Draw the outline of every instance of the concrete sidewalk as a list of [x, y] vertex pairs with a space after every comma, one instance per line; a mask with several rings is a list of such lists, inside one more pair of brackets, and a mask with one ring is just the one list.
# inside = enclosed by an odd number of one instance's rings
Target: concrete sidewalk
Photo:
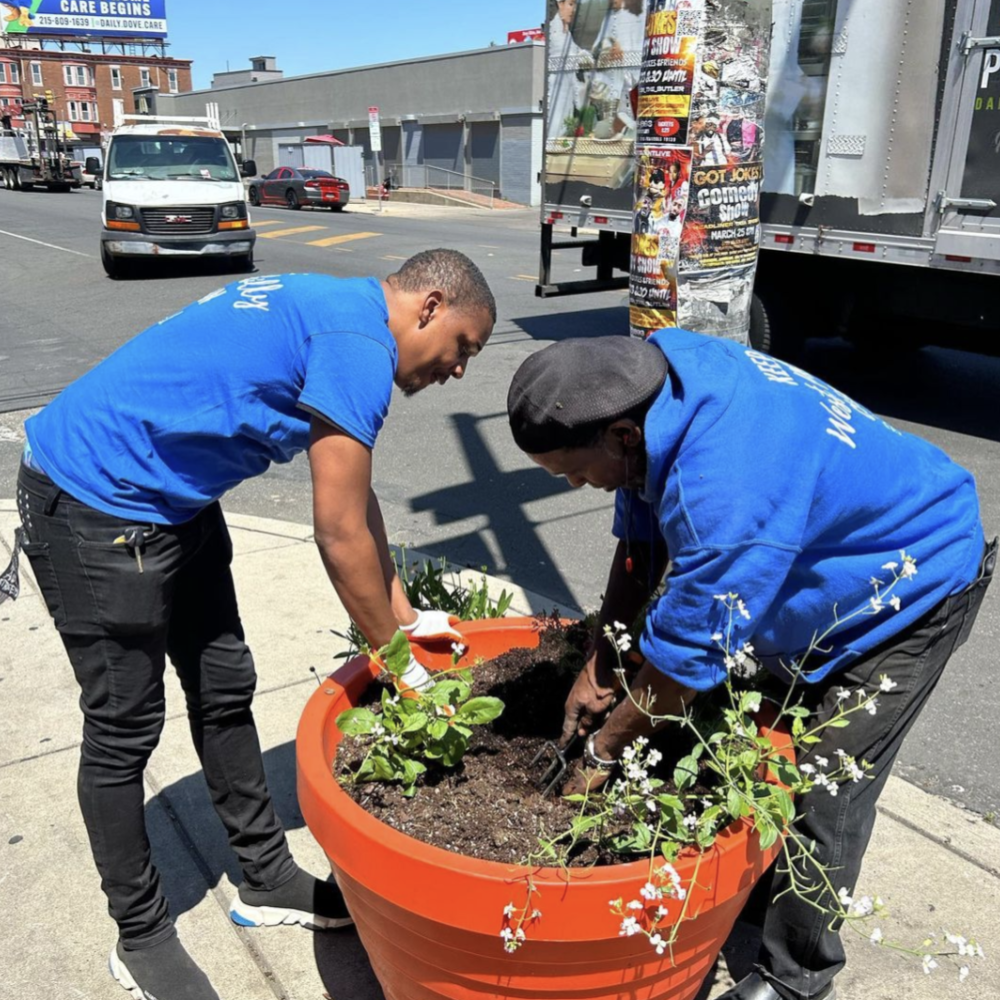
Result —
[[[106, 957], [115, 940], [76, 803], [76, 767], [81, 725], [76, 690], [64, 652], [28, 571], [22, 573], [22, 598], [0, 606], [0, 777], [0, 1000], [116, 1000], [127, 995], [107, 974]], [[147, 820], [158, 866], [184, 942], [225, 1000], [382, 1000], [382, 993], [353, 931], [314, 934], [297, 928], [241, 929], [230, 923], [226, 909], [240, 877], [207, 794], [188, 732], [180, 686], [168, 670], [168, 722], [147, 772]], [[933, 1000], [1000, 997], [1000, 830], [898, 779], [890, 778], [858, 891], [881, 894], [893, 916], [880, 922], [887, 937], [913, 943], [944, 929], [979, 939], [988, 958], [971, 962], [972, 974], [962, 987], [949, 966], [925, 976], [918, 964], [869, 945], [867, 939], [845, 931], [850, 964], [838, 980], [840, 1000]], [[307, 526], [229, 514], [235, 550], [234, 569], [244, 623], [260, 676], [255, 708], [272, 794], [299, 864], [321, 875], [328, 871], [323, 854], [305, 827], [295, 800], [294, 737], [300, 711], [320, 676], [337, 667], [332, 657], [345, 645], [331, 630], [343, 631], [347, 618], [326, 579]], [[750, 969], [756, 945], [752, 931], [739, 925], [699, 1000], [715, 997]], [[0, 568], [6, 564], [17, 518], [13, 501], [0, 501]], [[542, 597], [517, 589], [512, 611], [526, 613], [548, 606]]]

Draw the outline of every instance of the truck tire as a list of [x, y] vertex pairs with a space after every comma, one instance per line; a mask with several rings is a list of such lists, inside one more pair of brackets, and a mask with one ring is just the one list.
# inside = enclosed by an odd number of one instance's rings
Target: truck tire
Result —
[[114, 280], [119, 280], [129, 275], [131, 269], [128, 263], [120, 260], [109, 253], [102, 242], [101, 247], [101, 262], [107, 276]]
[[770, 319], [763, 302], [757, 294], [753, 294], [750, 315], [749, 338], [751, 347], [755, 350], [767, 353], [771, 352], [772, 343]]
[[249, 273], [255, 271], [254, 258], [254, 254], [252, 250], [248, 254], [234, 256], [232, 263], [234, 272], [239, 273], [244, 272]]

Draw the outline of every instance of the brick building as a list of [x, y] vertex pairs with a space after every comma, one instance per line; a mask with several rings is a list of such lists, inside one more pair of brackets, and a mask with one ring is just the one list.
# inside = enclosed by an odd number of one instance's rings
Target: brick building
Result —
[[81, 142], [99, 146], [102, 132], [111, 131], [114, 119], [114, 101], [121, 100], [124, 113], [133, 113], [137, 110], [134, 90], [153, 87], [163, 94], [177, 94], [191, 91], [191, 61], [166, 56], [164, 46], [148, 42], [90, 39], [42, 39], [6, 35], [0, 37], [0, 115], [9, 115], [13, 129], [26, 127], [21, 110], [22, 102], [51, 90], [60, 126], [65, 126], [68, 138], [76, 137]]

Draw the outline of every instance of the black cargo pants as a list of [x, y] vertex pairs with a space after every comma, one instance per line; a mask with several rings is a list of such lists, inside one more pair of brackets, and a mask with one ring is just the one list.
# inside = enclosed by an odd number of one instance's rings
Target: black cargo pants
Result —
[[79, 800], [103, 888], [122, 939], [130, 949], [152, 946], [174, 933], [145, 829], [143, 772], [163, 728], [165, 716], [164, 671], [168, 655], [177, 670], [185, 695], [190, 728], [215, 808], [225, 826], [249, 886], [270, 889], [290, 879], [296, 870], [268, 791], [251, 705], [257, 677], [240, 620], [230, 567], [233, 549], [220, 507], [216, 502], [182, 525], [168, 526], [119, 519], [90, 508], [61, 490], [46, 475], [21, 464], [17, 497], [24, 535], [23, 547], [67, 652], [78, 683], [84, 720], [78, 783]]

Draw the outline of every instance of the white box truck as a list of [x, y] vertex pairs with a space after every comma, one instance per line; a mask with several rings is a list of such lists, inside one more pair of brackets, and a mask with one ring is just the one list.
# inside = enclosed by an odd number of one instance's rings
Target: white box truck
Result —
[[[751, 340], [780, 354], [794, 355], [806, 336], [842, 335], [864, 347], [896, 349], [934, 343], [999, 352], [1000, 307], [1000, 0], [773, 0], [773, 24], [765, 133], [760, 245]], [[584, 136], [566, 135], [558, 116], [549, 116], [561, 133], [547, 135], [538, 295], [627, 287], [628, 247], [633, 222], [630, 161], [633, 155], [627, 132], [602, 133], [600, 101], [589, 100]], [[554, 46], [549, 38], [548, 101], [573, 83], [579, 93], [595, 92], [575, 48]], [[597, 267], [597, 279], [565, 282], [553, 279], [552, 250], [584, 245], [583, 262]], [[712, 68], [724, 82], [726, 66]], [[555, 235], [569, 227], [569, 240]]]
[[[134, 263], [166, 257], [228, 257], [239, 270], [252, 270], [255, 235], [251, 223], [240, 170], [211, 105], [205, 118], [121, 115], [107, 145], [103, 176], [103, 227], [100, 239], [102, 265], [110, 278], [122, 277]], [[255, 164], [247, 162], [244, 169], [255, 173]]]

